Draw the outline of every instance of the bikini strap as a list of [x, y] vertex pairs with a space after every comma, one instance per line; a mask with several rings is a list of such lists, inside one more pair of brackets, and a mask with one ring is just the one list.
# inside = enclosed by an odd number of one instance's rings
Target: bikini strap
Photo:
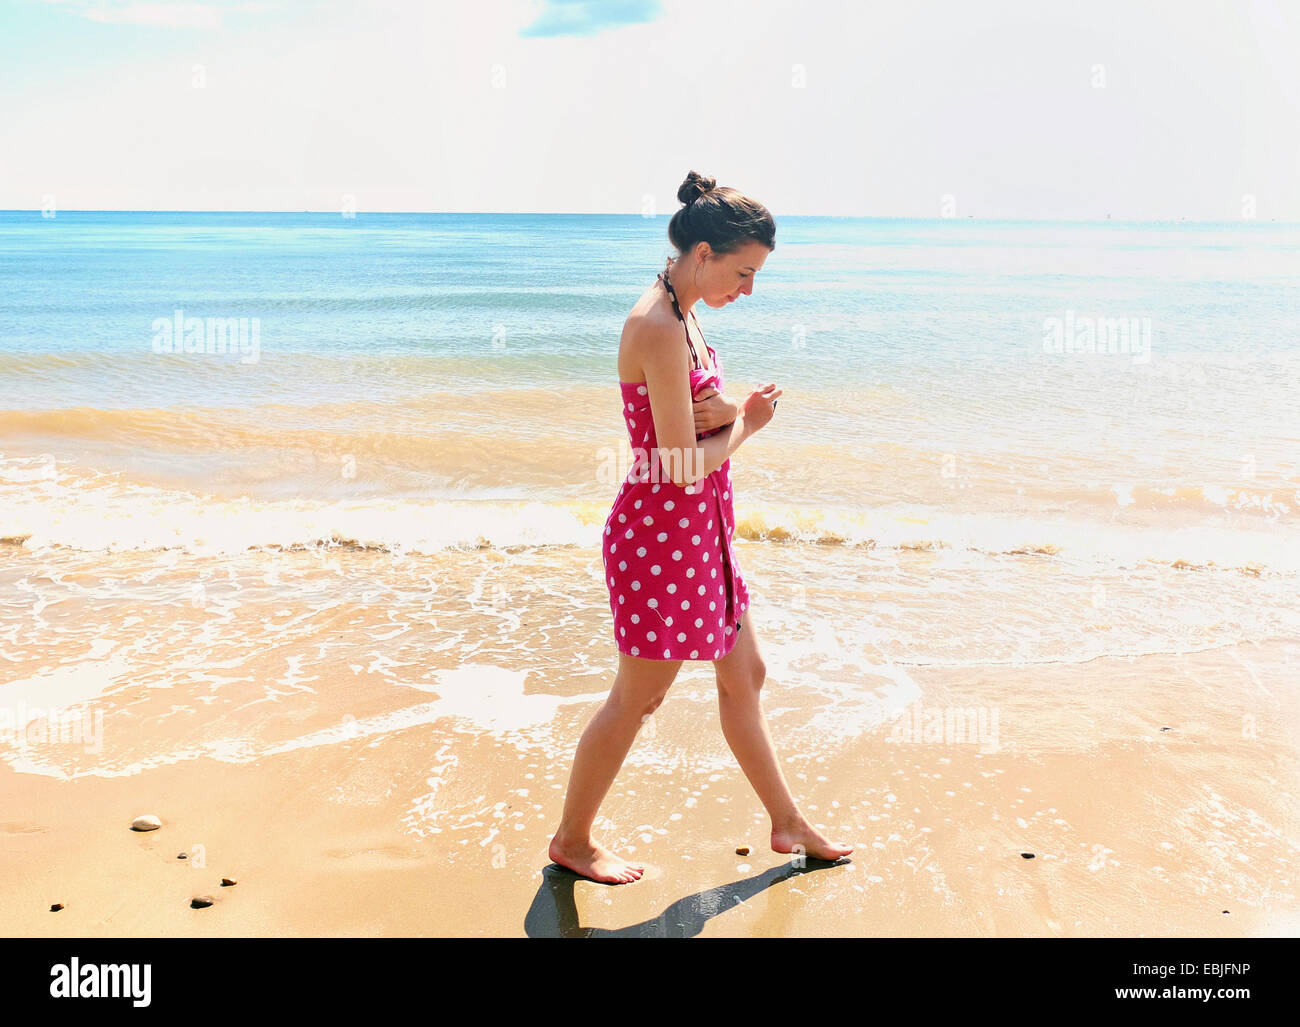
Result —
[[[695, 368], [702, 367], [689, 335], [685, 319], [681, 311], [676, 294], [668, 278], [666, 265], [665, 271], [660, 273], [657, 277], [664, 284], [669, 296], [676, 315], [682, 323], [686, 336], [686, 340], [691, 353]], [[698, 321], [692, 309], [691, 314], [698, 327]]]

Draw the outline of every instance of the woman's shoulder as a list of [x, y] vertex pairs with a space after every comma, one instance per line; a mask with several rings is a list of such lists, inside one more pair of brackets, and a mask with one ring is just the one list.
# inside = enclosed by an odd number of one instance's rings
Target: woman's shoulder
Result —
[[628, 321], [652, 319], [662, 319], [664, 315], [672, 313], [666, 301], [666, 297], [657, 280], [643, 290], [628, 314]]
[[619, 378], [624, 381], [641, 381], [651, 376], [645, 372], [651, 367], [663, 368], [667, 373], [675, 373], [679, 366], [683, 369], [690, 368], [689, 354], [682, 340], [681, 322], [665, 317], [663, 311], [650, 308], [642, 310], [635, 309], [628, 316], [624, 324], [619, 350]]
[[641, 296], [626, 317], [622, 333], [622, 342], [637, 347], [648, 344], [655, 349], [661, 348], [660, 344], [670, 335], [682, 335], [681, 323], [665, 303], [659, 303], [653, 286]]

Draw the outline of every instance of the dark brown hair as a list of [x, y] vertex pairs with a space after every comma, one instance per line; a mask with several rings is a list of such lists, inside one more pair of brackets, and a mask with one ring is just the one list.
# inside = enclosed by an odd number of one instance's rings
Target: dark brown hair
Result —
[[684, 205], [672, 216], [667, 229], [669, 240], [683, 255], [700, 241], [708, 242], [713, 251], [721, 254], [730, 253], [750, 241], [760, 242], [771, 250], [775, 249], [775, 222], [767, 208], [757, 201], [730, 187], [717, 187], [715, 179], [691, 170], [677, 192], [678, 200]]

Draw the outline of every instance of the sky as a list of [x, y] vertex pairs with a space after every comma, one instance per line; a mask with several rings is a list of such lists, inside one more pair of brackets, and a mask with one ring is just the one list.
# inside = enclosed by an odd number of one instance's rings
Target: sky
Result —
[[1300, 221], [1300, 0], [979, 0], [839, 0], [427, 0], [0, 0], [0, 209], [295, 210], [670, 213], [685, 172], [693, 168], [760, 199], [774, 214], [894, 217]]

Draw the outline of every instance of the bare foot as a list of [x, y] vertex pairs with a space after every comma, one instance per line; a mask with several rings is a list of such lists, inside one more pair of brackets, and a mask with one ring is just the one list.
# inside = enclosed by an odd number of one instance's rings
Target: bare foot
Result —
[[588, 841], [584, 843], [561, 843], [558, 833], [552, 840], [549, 847], [549, 856], [554, 862], [588, 878], [605, 883], [629, 883], [640, 878], [645, 869], [644, 865], [628, 863], [603, 846]]
[[847, 855], [853, 851], [853, 846], [835, 845], [805, 820], [801, 820], [792, 826], [781, 828], [772, 827], [771, 836], [771, 846], [774, 851], [781, 853], [793, 853], [796, 845], [802, 846], [800, 851], [804, 854], [815, 858], [833, 861]]

